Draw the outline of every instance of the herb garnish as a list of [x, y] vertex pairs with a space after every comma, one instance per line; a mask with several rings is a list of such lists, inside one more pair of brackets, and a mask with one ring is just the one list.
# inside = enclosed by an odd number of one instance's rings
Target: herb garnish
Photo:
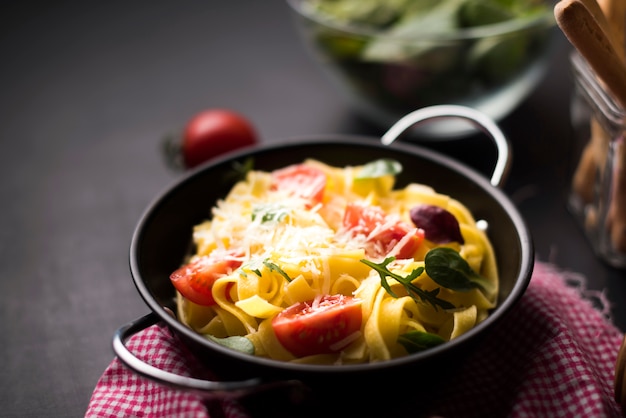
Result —
[[405, 277], [390, 271], [386, 266], [396, 259], [393, 257], [389, 257], [379, 264], [375, 263], [366, 259], [359, 260], [377, 271], [380, 275], [382, 287], [392, 296], [396, 298], [398, 297], [391, 288], [386, 277], [390, 277], [402, 284], [412, 298], [417, 302], [421, 301], [432, 305], [436, 310], [438, 306], [444, 309], [453, 309], [456, 307], [449, 302], [437, 297], [441, 288], [434, 289], [430, 291], [423, 290], [412, 283], [412, 281], [421, 275], [424, 270], [424, 266], [413, 270], [410, 274]]
[[243, 353], [248, 354], [254, 355], [255, 351], [254, 345], [248, 338], [241, 336], [231, 336], [224, 338], [220, 338], [212, 336], [213, 335], [206, 334], [205, 337], [223, 346]]
[[263, 263], [270, 271], [275, 271], [279, 273], [283, 278], [289, 282], [293, 281], [292, 280], [287, 273], [283, 270], [276, 264], [267, 260], [264, 260]]
[[251, 156], [241, 162], [239, 161], [234, 161], [231, 166], [231, 170], [227, 171], [222, 180], [227, 183], [236, 182], [245, 178], [249, 172], [253, 170], [254, 166], [254, 160]]
[[402, 170], [402, 165], [398, 161], [390, 159], [379, 159], [366, 164], [362, 166], [361, 170], [355, 178], [356, 180], [363, 179], [369, 179], [382, 177], [386, 175], [395, 175], [399, 174]]
[[456, 308], [453, 304], [437, 297], [440, 291], [440, 287], [427, 292], [411, 283], [425, 271], [433, 281], [443, 287], [456, 291], [464, 292], [477, 288], [489, 293], [495, 289], [488, 280], [472, 270], [468, 263], [463, 259], [457, 251], [447, 247], [439, 247], [431, 250], [425, 256], [424, 265], [415, 269], [405, 277], [390, 271], [387, 267], [396, 257], [388, 257], [380, 264], [364, 259], [360, 261], [377, 271], [381, 278], [381, 285], [392, 297], [398, 297], [391, 289], [386, 277], [391, 277], [400, 283], [407, 291], [409, 295], [417, 302], [423, 302], [431, 304], [434, 308], [451, 309]]
[[260, 223], [275, 222], [280, 222], [289, 214], [289, 210], [285, 206], [278, 204], [267, 204], [255, 206], [252, 212], [252, 221], [254, 221], [260, 217]]
[[[266, 259], [261, 262], [258, 258], [250, 261], [245, 267], [257, 275], [257, 276], [262, 277], [262, 273], [260, 269], [260, 262], [271, 271], [270, 272], [274, 271], [280, 274], [283, 278], [289, 282], [293, 280], [289, 275], [276, 264]], [[240, 268], [240, 274], [245, 277], [247, 276], [244, 268]]]
[[494, 291], [494, 285], [485, 278], [476, 273], [469, 265], [466, 260], [461, 257], [459, 253], [451, 248], [445, 247], [440, 247], [431, 250], [427, 253], [424, 260], [426, 272], [437, 284], [455, 291], [465, 292], [477, 288], [485, 292], [490, 293]]
[[435, 334], [418, 331], [412, 331], [398, 336], [398, 343], [404, 346], [404, 347], [409, 354], [419, 352], [446, 342], [443, 338]]

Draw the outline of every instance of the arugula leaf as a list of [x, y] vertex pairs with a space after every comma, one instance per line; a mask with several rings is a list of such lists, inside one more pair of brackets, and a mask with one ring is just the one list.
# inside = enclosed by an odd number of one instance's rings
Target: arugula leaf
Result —
[[388, 175], [392, 175], [394, 176], [398, 174], [402, 171], [402, 165], [398, 161], [391, 159], [380, 159], [363, 165], [361, 170], [355, 178], [356, 180], [363, 179], [369, 179], [382, 177]]
[[245, 337], [241, 336], [232, 336], [224, 338], [220, 338], [210, 335], [206, 334], [205, 337], [210, 340], [215, 342], [225, 347], [247, 354], [254, 355], [255, 351], [254, 344], [250, 340]]
[[405, 277], [392, 272], [386, 266], [396, 259], [395, 257], [387, 257], [382, 263], [378, 264], [366, 259], [359, 260], [369, 266], [379, 273], [381, 280], [381, 286], [392, 296], [396, 298], [398, 297], [392, 290], [386, 278], [390, 277], [402, 284], [412, 298], [418, 303], [422, 302], [431, 304], [436, 311], [438, 306], [444, 309], [455, 309], [454, 305], [447, 301], [437, 297], [440, 290], [439, 288], [428, 291], [421, 289], [411, 282], [423, 273], [425, 267], [420, 267], [413, 270], [410, 274]]
[[290, 283], [292, 280], [287, 273], [283, 270], [276, 264], [267, 260], [266, 260], [262, 263], [271, 271], [275, 271], [277, 272]]
[[[283, 278], [289, 282], [293, 280], [282, 268], [276, 264], [266, 259], [261, 262], [258, 258], [250, 261], [245, 267], [260, 277], [263, 275], [260, 269], [260, 262], [271, 271], [270, 272], [274, 271], [280, 274]], [[245, 277], [246, 275], [245, 270], [246, 269], [242, 268], [240, 274]]]
[[418, 331], [411, 331], [411, 332], [399, 335], [397, 342], [404, 346], [408, 353], [414, 353], [428, 349], [437, 346], [446, 342], [443, 338], [435, 334]]
[[447, 247], [439, 247], [431, 250], [427, 253], [424, 260], [426, 272], [437, 284], [455, 291], [465, 292], [477, 288], [489, 293], [495, 290], [494, 285], [486, 279], [471, 269], [467, 261], [463, 259], [457, 251]]

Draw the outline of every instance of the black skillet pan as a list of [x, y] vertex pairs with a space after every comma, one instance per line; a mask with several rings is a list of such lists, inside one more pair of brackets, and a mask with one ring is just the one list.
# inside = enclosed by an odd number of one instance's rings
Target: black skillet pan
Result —
[[[130, 250], [130, 267], [135, 286], [152, 312], [143, 317], [120, 328], [113, 337], [114, 351], [120, 360], [136, 373], [160, 383], [181, 389], [201, 392], [209, 397], [217, 394], [239, 396], [263, 391], [277, 386], [301, 384], [318, 390], [348, 384], [355, 388], [367, 381], [367, 386], [417, 370], [421, 373], [436, 366], [440, 375], [442, 364], [455, 364], [450, 359], [461, 361], [465, 353], [479, 348], [482, 337], [511, 310], [521, 297], [530, 281], [534, 260], [534, 250], [529, 232], [517, 209], [499, 187], [506, 175], [510, 161], [507, 141], [494, 123], [482, 114], [468, 108], [457, 106], [434, 106], [411, 113], [396, 123], [381, 139], [366, 137], [336, 135], [312, 138], [299, 138], [240, 151], [212, 161], [188, 174], [170, 187], [150, 204], [135, 229]], [[340, 366], [296, 364], [247, 355], [224, 347], [205, 338], [186, 327], [171, 314], [175, 311], [175, 291], [169, 280], [170, 273], [176, 269], [190, 250], [191, 232], [194, 225], [208, 218], [210, 209], [218, 199], [224, 197], [237, 179], [235, 167], [252, 158], [255, 169], [271, 170], [302, 161], [307, 158], [313, 158], [335, 166], [360, 165], [381, 158], [391, 158], [400, 162], [404, 168], [397, 180], [397, 186], [401, 187], [410, 182], [424, 183], [462, 202], [485, 227], [495, 249], [500, 277], [499, 301], [489, 318], [462, 336], [445, 344], [422, 352], [383, 362]], [[412, 144], [393, 142], [396, 138], [416, 124], [440, 118], [460, 118], [470, 121], [492, 138], [498, 150], [498, 157], [491, 180], [449, 157]], [[158, 369], [136, 358], [125, 346], [126, 339], [157, 322], [165, 323], [187, 347], [221, 377], [217, 380], [209, 381], [175, 375]]]

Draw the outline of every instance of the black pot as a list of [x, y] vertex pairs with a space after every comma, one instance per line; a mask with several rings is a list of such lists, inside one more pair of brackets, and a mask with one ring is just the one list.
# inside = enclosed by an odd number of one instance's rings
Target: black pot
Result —
[[[202, 391], [209, 396], [214, 393], [251, 394], [268, 388], [300, 382], [318, 392], [348, 384], [352, 387], [373, 386], [372, 382], [397, 377], [412, 370], [426, 371], [436, 366], [438, 375], [446, 374], [441, 364], [451, 365], [450, 358], [459, 361], [480, 342], [481, 337], [518, 302], [530, 281], [534, 260], [534, 250], [529, 232], [522, 218], [510, 200], [498, 187], [508, 168], [508, 147], [501, 133], [493, 123], [474, 111], [456, 106], [438, 106], [415, 112], [399, 122], [380, 140], [376, 138], [338, 135], [313, 138], [301, 138], [255, 147], [214, 160], [188, 174], [158, 197], [147, 209], [135, 230], [130, 251], [130, 268], [135, 285], [152, 312], [145, 317], [121, 327], [114, 337], [114, 350], [121, 361], [136, 372], [160, 383], [189, 390]], [[354, 365], [331, 366], [296, 364], [256, 357], [231, 350], [204, 338], [182, 324], [172, 314], [175, 309], [175, 291], [169, 280], [169, 274], [178, 267], [190, 249], [192, 227], [209, 217], [209, 211], [218, 199], [224, 197], [238, 178], [236, 168], [252, 158], [255, 169], [272, 170], [312, 157], [334, 166], [359, 165], [381, 158], [391, 158], [400, 162], [404, 169], [397, 179], [398, 188], [415, 181], [429, 185], [439, 192], [452, 196], [468, 207], [476, 219], [486, 220], [488, 234], [496, 253], [500, 280], [499, 303], [486, 320], [462, 336], [432, 349], [383, 362]], [[406, 129], [420, 121], [442, 117], [461, 117], [474, 122], [494, 139], [501, 153], [491, 182], [481, 174], [448, 157], [413, 144], [391, 142]], [[159, 321], [166, 323], [178, 338], [225, 381], [207, 381], [178, 376], [159, 370], [140, 361], [123, 344], [131, 335]]]

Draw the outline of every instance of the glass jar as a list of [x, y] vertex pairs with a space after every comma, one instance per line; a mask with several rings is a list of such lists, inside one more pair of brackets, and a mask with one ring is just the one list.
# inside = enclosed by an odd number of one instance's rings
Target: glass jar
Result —
[[568, 202], [568, 208], [582, 227], [596, 254], [610, 265], [619, 268], [626, 268], [626, 148], [624, 144], [624, 135], [626, 131], [626, 110], [612, 98], [588, 64], [578, 53], [574, 52], [570, 57], [573, 72], [575, 89], [571, 105], [571, 119], [577, 141], [576, 158]]

